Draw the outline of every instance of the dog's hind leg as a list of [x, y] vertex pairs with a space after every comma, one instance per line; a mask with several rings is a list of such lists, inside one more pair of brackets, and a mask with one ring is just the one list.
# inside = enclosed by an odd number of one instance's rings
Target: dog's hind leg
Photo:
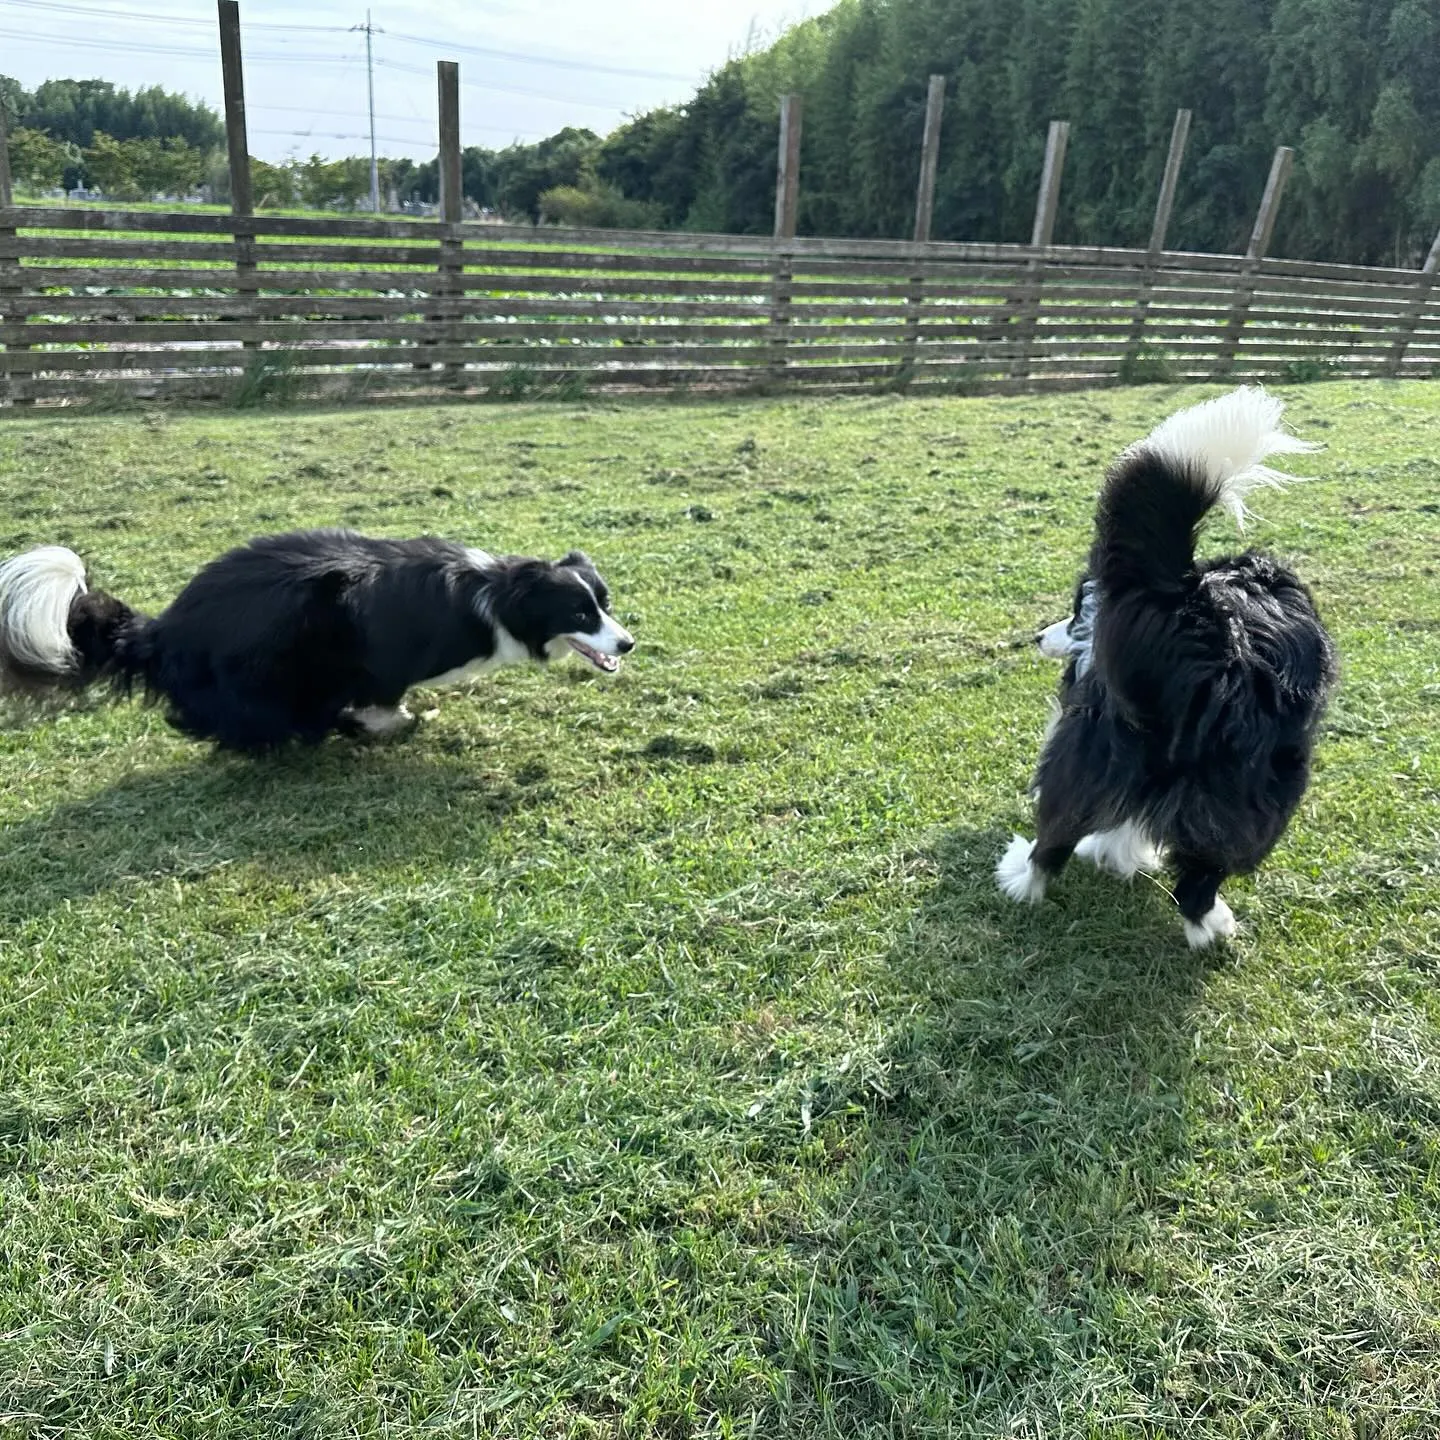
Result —
[[1016, 902], [1038, 903], [1043, 897], [1049, 880], [1060, 875], [1082, 838], [1113, 821], [1112, 807], [1107, 802], [1107, 775], [1090, 763], [1097, 723], [1090, 712], [1071, 710], [1062, 714], [1050, 730], [1035, 778], [1037, 840], [1030, 842], [1016, 835], [997, 866], [996, 879], [1002, 891]]
[[1206, 948], [1216, 941], [1233, 937], [1238, 929], [1233, 913], [1217, 892], [1227, 873], [1223, 868], [1193, 856], [1181, 856], [1176, 859], [1177, 875], [1174, 894], [1182, 915], [1185, 936], [1192, 949]]

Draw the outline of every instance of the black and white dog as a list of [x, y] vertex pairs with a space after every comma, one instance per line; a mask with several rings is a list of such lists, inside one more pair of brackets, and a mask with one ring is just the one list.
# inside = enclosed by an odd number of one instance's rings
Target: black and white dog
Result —
[[160, 616], [148, 618], [106, 593], [88, 588], [83, 562], [64, 547], [40, 547], [0, 565], [0, 688], [38, 692], [82, 689], [100, 680], [164, 703], [169, 721], [186, 734], [236, 751], [262, 751], [292, 740], [317, 742], [331, 731], [374, 737], [400, 731], [413, 721], [401, 702], [410, 686], [455, 683], [501, 665], [576, 652], [598, 670], [612, 674], [635, 641], [609, 614], [609, 590], [588, 558], [576, 550], [555, 563], [525, 558], [500, 558], [441, 539], [377, 540], [342, 530], [313, 530], [255, 539], [202, 568]]
[[1271, 558], [1254, 553], [1196, 563], [1196, 531], [1211, 508], [1224, 507], [1243, 526], [1246, 495], [1260, 484], [1279, 487], [1288, 479], [1265, 465], [1271, 455], [1317, 449], [1280, 430], [1282, 404], [1258, 388], [1245, 388], [1172, 416], [1113, 465], [1102, 487], [1087, 572], [1078, 586], [1073, 615], [1038, 636], [1043, 653], [1068, 660], [1055, 716], [1035, 776], [1038, 839], [1015, 838], [997, 866], [997, 881], [1010, 899], [1038, 902], [1074, 852], [1126, 877], [1169, 860], [1187, 940], [1197, 949], [1235, 933], [1234, 916], [1217, 891], [1227, 876], [1255, 870], [1279, 840], [1306, 790], [1317, 728], [1337, 673], [1336, 653], [1303, 583]]

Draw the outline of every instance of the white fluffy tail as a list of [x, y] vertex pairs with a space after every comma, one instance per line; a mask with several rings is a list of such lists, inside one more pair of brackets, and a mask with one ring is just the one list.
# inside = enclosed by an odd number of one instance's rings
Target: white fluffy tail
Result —
[[85, 568], [78, 556], [62, 546], [36, 547], [0, 565], [0, 672], [8, 667], [56, 678], [75, 671], [79, 658], [70, 638], [68, 624], [72, 602], [87, 591]]
[[1278, 489], [1299, 478], [1270, 468], [1265, 462], [1276, 454], [1317, 452], [1321, 446], [1300, 439], [1280, 427], [1284, 403], [1257, 386], [1247, 386], [1170, 416], [1135, 448], [1147, 450], [1167, 461], [1199, 468], [1208, 481], [1220, 486], [1219, 500], [1242, 530], [1248, 512], [1244, 501], [1255, 488], [1265, 486]]

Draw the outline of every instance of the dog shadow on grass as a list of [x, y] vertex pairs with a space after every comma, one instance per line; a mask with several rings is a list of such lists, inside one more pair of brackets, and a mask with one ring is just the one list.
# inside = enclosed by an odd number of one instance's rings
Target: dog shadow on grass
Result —
[[992, 871], [1010, 836], [1000, 829], [956, 829], [933, 849], [934, 882], [886, 959], [892, 997], [911, 1018], [851, 1084], [843, 1102], [861, 1120], [853, 1138], [856, 1184], [837, 1197], [831, 1229], [813, 1259], [816, 1298], [796, 1351], [818, 1401], [860, 1434], [908, 1415], [922, 1434], [925, 1419], [963, 1404], [978, 1433], [1006, 1433], [1025, 1416], [1064, 1413], [1115, 1380], [1119, 1355], [1146, 1327], [1133, 1323], [1151, 1302], [1156, 1279], [1151, 1238], [1176, 1212], [1169, 1181], [1187, 1151], [1186, 1092], [1195, 1053], [1195, 1007], [1216, 968], [1234, 963], [1224, 951], [1197, 954], [1186, 947], [1173, 901], [1153, 880], [1125, 884], [1079, 863], [1070, 866], [1042, 906], [1018, 906], [997, 893]]
[[496, 757], [427, 745], [356, 746], [339, 741], [256, 759], [220, 756], [198, 748], [181, 763], [133, 774], [79, 798], [51, 805], [0, 828], [0, 910], [13, 922], [89, 896], [170, 880], [192, 882], [228, 868], [254, 862], [281, 880], [404, 865], [423, 855], [429, 863], [472, 862], [484, 854], [500, 827], [519, 809], [546, 803], [554, 795], [543, 766], [532, 762], [500, 771]]

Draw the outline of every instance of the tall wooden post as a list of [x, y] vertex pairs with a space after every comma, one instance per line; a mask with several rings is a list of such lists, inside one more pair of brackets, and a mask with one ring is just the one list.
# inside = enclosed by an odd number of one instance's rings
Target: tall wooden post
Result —
[[1043, 284], [1044, 261], [1041, 253], [1052, 244], [1057, 215], [1061, 182], [1069, 134], [1069, 121], [1052, 121], [1049, 130], [1031, 240], [1032, 251], [1023, 288], [1019, 297], [1020, 307], [1016, 325], [1016, 351], [1010, 370], [1012, 378], [1029, 379], [1032, 349], [1037, 329]]
[[1192, 119], [1192, 111], [1180, 108], [1176, 113], [1169, 150], [1150, 239], [1149, 252], [1153, 257], [1163, 252], [1178, 186], [1178, 182]]
[[776, 240], [794, 239], [797, 227], [799, 173], [802, 124], [802, 100], [798, 94], [787, 94], [782, 98], [774, 234]]
[[[233, 218], [237, 296], [253, 301], [258, 294], [253, 226], [245, 223], [253, 217], [253, 188], [248, 146], [239, 9], [238, 0], [218, 0], [218, 12], [232, 213]], [[243, 324], [259, 318], [253, 309], [240, 317]], [[259, 349], [259, 340], [245, 340], [244, 349]]]
[[1278, 216], [1279, 205], [1293, 165], [1295, 151], [1289, 147], [1278, 147], [1274, 155], [1270, 172], [1247, 250], [1247, 259], [1259, 262], [1267, 253]]
[[8, 146], [8, 121], [2, 97], [0, 97], [0, 208], [9, 207], [13, 202], [12, 185]]
[[248, 217], [253, 215], [253, 192], [248, 147], [240, 25], [238, 0], [218, 0], [218, 8], [232, 212], [234, 216]]
[[1069, 136], [1069, 121], [1052, 121], [1049, 130], [1031, 242], [1032, 248], [1041, 249], [1049, 247], [1052, 242], [1058, 208], [1061, 180]]
[[[0, 252], [0, 324], [17, 325], [23, 323], [24, 317], [13, 308], [15, 299], [22, 293], [18, 283], [21, 268], [17, 259], [10, 259]], [[8, 122], [2, 97], [0, 100], [0, 210], [9, 208], [13, 202], [8, 147]], [[11, 370], [6, 358], [16, 347], [0, 343], [0, 404], [8, 398], [11, 387]], [[0, 251], [14, 243], [18, 230], [0, 215]]]
[[[929, 80], [915, 213], [914, 240], [918, 246], [931, 240], [940, 137], [945, 95], [945, 76], [933, 73]], [[913, 378], [917, 364], [923, 301], [924, 274], [917, 265], [907, 294], [906, 333], [898, 377], [899, 382], [907, 383]]]
[[797, 232], [800, 154], [802, 127], [802, 103], [799, 94], [786, 94], [781, 102], [774, 233], [775, 254], [770, 321], [769, 367], [771, 380], [782, 380], [787, 359], [788, 336], [793, 298], [793, 241]]
[[[446, 330], [451, 344], [458, 347], [462, 342], [459, 319], [463, 289], [463, 243], [459, 227], [463, 218], [463, 170], [460, 140], [459, 67], [457, 62], [439, 61], [437, 67], [439, 130], [439, 189], [441, 236], [437, 296], [442, 297]], [[455, 360], [446, 365], [449, 381], [460, 384], [465, 368], [463, 361]]]
[[1181, 109], [1176, 112], [1168, 154], [1156, 207], [1146, 260], [1140, 274], [1135, 314], [1128, 345], [1120, 364], [1118, 378], [1122, 381], [1137, 379], [1137, 364], [1143, 345], [1143, 334], [1161, 257], [1164, 251], [1170, 221], [1173, 211], [1180, 173], [1192, 118], [1191, 110]]
[[1233, 368], [1258, 281], [1258, 272], [1272, 239], [1281, 199], [1293, 165], [1295, 151], [1289, 147], [1279, 147], [1275, 152], [1261, 203], [1237, 280], [1236, 293], [1227, 327], [1217, 357], [1215, 374], [1217, 378], [1226, 376]]
[[460, 143], [459, 84], [459, 67], [457, 62], [438, 61], [437, 66], [439, 128], [439, 184], [440, 218], [446, 224], [459, 224], [463, 214], [462, 163]]
[[1430, 298], [1440, 271], [1440, 233], [1437, 233], [1417, 279], [1415, 292], [1397, 329], [1397, 337], [1386, 367], [1386, 374], [1393, 377], [1400, 375], [1407, 349]]
[[931, 238], [939, 149], [946, 83], [943, 74], [930, 75], [917, 196], [914, 239], [918, 243], [928, 242]]

